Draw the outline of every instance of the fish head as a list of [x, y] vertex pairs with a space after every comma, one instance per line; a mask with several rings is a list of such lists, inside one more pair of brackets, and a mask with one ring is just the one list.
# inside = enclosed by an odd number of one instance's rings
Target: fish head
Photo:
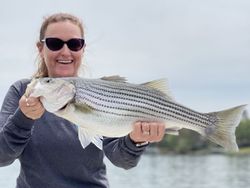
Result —
[[75, 88], [74, 83], [69, 80], [70, 79], [67, 80], [59, 78], [49, 78], [45, 77], [47, 78], [41, 78], [32, 80], [32, 81], [28, 86], [26, 91], [28, 95], [28, 96], [35, 97], [39, 97], [43, 105], [46, 110], [53, 113], [62, 109], [63, 108], [73, 100], [75, 95]]

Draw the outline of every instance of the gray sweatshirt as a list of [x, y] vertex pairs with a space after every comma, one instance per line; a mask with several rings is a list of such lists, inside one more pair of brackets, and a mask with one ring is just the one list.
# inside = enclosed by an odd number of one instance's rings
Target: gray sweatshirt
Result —
[[145, 149], [145, 146], [141, 147], [136, 147], [134, 143], [130, 140], [129, 136], [118, 138], [104, 138], [103, 147], [103, 151], [99, 150], [95, 145], [90, 144], [87, 148], [83, 149], [78, 139], [77, 130], [77, 126], [53, 114], [46, 111], [40, 119], [32, 120], [26, 117], [21, 111], [18, 106], [19, 100], [24, 93], [27, 86], [30, 80], [26, 79], [18, 81], [11, 86], [3, 102], [0, 114], [0, 166], [4, 166], [9, 165], [18, 159], [21, 165], [20, 173], [17, 180], [17, 184], [16, 188], [107, 188], [109, 186], [106, 174], [106, 167], [103, 161], [104, 155], [115, 165], [122, 168], [127, 169], [131, 168], [137, 165], [141, 155]]

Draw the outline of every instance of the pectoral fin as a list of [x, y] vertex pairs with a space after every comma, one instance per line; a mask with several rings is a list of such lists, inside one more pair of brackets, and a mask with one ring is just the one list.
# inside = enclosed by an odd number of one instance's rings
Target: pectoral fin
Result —
[[75, 105], [76, 109], [77, 112], [82, 113], [86, 113], [84, 114], [88, 113], [92, 113], [93, 109], [88, 105], [86, 103], [84, 104], [77, 104]]
[[101, 150], [102, 150], [102, 140], [103, 140], [102, 136], [96, 135], [92, 133], [92, 132], [85, 128], [79, 127], [78, 128], [78, 137], [83, 148], [85, 149], [91, 142], [97, 147]]

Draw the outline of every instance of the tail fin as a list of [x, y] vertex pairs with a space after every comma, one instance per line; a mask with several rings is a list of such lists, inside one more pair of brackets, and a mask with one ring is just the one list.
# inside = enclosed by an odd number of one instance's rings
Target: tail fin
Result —
[[[205, 131], [209, 134], [206, 135], [208, 139], [220, 145], [226, 149], [226, 150], [234, 152], [238, 151], [238, 145], [237, 147], [235, 132], [236, 128], [240, 122], [242, 114], [244, 110], [246, 105], [242, 105], [227, 110], [211, 113], [211, 114], [215, 115], [215, 116], [217, 120], [213, 131], [207, 130]], [[208, 133], [210, 132], [211, 134]]]

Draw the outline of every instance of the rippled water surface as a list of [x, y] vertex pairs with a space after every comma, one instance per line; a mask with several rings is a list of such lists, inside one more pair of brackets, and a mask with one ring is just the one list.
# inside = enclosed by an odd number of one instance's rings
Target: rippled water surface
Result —
[[[144, 155], [137, 167], [130, 170], [119, 169], [106, 160], [111, 188], [130, 188], [134, 186], [142, 188], [192, 188], [210, 188], [214, 187], [225, 188], [233, 188], [250, 187], [250, 155], [240, 156], [208, 155], [197, 156], [191, 155], [173, 155], [169, 156], [165, 155]], [[19, 171], [19, 163], [16, 162], [10, 166], [0, 168], [0, 188], [15, 188], [15, 180]]]

